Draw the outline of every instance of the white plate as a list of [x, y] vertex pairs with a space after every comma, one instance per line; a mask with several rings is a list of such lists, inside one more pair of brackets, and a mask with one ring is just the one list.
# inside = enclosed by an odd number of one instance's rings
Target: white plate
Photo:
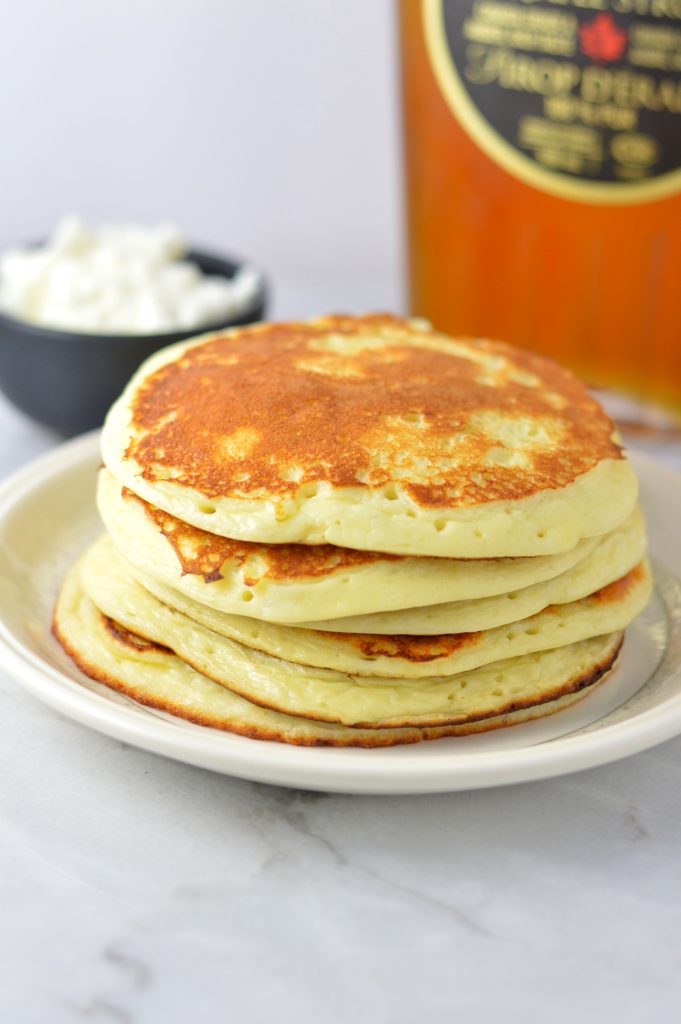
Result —
[[606, 682], [573, 707], [548, 718], [485, 734], [378, 750], [303, 748], [252, 740], [185, 722], [141, 706], [88, 679], [77, 670], [50, 634], [50, 616], [57, 589], [67, 566], [100, 529], [94, 503], [95, 472], [100, 462], [97, 434], [71, 441], [31, 464], [0, 486], [0, 644], [5, 669], [34, 695], [62, 713], [108, 735], [177, 760], [248, 779], [303, 788], [356, 793], [413, 793], [469, 789], [549, 777], [612, 761], [661, 742], [681, 732], [681, 583], [681, 540], [676, 522], [681, 504], [681, 477], [647, 460], [635, 458], [656, 569], [656, 596], [644, 615], [628, 630], [620, 665]]

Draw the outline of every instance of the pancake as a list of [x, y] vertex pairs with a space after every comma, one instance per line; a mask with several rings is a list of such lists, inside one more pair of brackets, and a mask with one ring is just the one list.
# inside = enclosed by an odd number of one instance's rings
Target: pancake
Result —
[[628, 517], [636, 503], [636, 481], [603, 410], [573, 375], [539, 356], [497, 342], [449, 338], [420, 323], [383, 315], [360, 318], [330, 317], [304, 323], [263, 324], [210, 335], [166, 349], [143, 364], [107, 417], [102, 437], [103, 460], [120, 483], [175, 518], [221, 536], [256, 542], [322, 544], [407, 555], [470, 558], [548, 555], [573, 549], [581, 539], [609, 533]]
[[317, 621], [300, 624], [317, 631], [375, 634], [386, 636], [402, 634], [424, 636], [484, 630], [526, 618], [551, 605], [577, 601], [625, 575], [644, 558], [647, 546], [643, 518], [638, 508], [623, 525], [600, 539], [591, 553], [572, 568], [558, 576], [522, 589], [514, 589], [500, 595], [369, 615]]
[[[603, 635], [621, 631], [643, 607], [649, 595], [650, 580], [645, 566], [578, 605], [555, 608], [516, 625], [488, 633], [438, 638], [437, 645], [429, 638], [402, 638], [392, 646], [362, 648], [361, 639], [343, 635], [335, 638], [345, 657], [367, 662], [377, 656], [393, 666], [394, 677], [360, 676], [322, 668], [311, 668], [259, 652], [216, 633], [158, 601], [127, 574], [120, 561], [107, 567], [99, 543], [78, 563], [82, 589], [102, 613], [146, 639], [164, 645], [197, 670], [255, 703], [298, 716], [362, 726], [452, 724], [509, 712], [511, 705], [529, 706], [554, 697], [556, 680], [573, 673], [573, 662], [588, 653], [588, 638], [599, 637], [596, 648], [600, 653]], [[409, 680], [402, 669], [418, 661], [420, 654], [446, 662], [449, 674]]]
[[[184, 523], [123, 488], [107, 470], [99, 472], [97, 501], [102, 520], [119, 550], [135, 568], [179, 590], [187, 596], [219, 610], [266, 621], [290, 623], [365, 615], [418, 605], [474, 599], [514, 591], [558, 576], [585, 560], [603, 540], [597, 538], [584, 539], [566, 553], [528, 558], [469, 560], [409, 557], [364, 552], [324, 545], [270, 545], [225, 539]], [[638, 556], [608, 579], [596, 580], [591, 590], [621, 575], [642, 557], [643, 551], [633, 537], [629, 543], [637, 548]], [[397, 623], [396, 629], [354, 627], [355, 618], [349, 620], [349, 631], [416, 632]], [[639, 514], [634, 513], [639, 541], [644, 533]]]
[[589, 678], [572, 680], [573, 688], [560, 697], [535, 707], [520, 709], [501, 716], [463, 725], [432, 728], [359, 729], [295, 718], [256, 706], [198, 673], [161, 646], [149, 643], [122, 628], [101, 614], [80, 588], [77, 574], [72, 571], [65, 581], [55, 611], [53, 628], [57, 638], [79, 668], [90, 677], [142, 704], [198, 724], [224, 730], [253, 739], [275, 741], [302, 746], [366, 747], [371, 748], [413, 743], [448, 736], [460, 736], [514, 725], [527, 720], [552, 714], [574, 703], [591, 692], [609, 668], [607, 660], [592, 666]]
[[[602, 622], [602, 608], [598, 608], [596, 601], [616, 597], [624, 602], [606, 613], [617, 616], [613, 623], [626, 625], [644, 607], [650, 592], [649, 568], [645, 565], [624, 576], [631, 588], [627, 594], [618, 593], [619, 580], [598, 591], [599, 599], [594, 595], [564, 606], [552, 606], [530, 617], [490, 630], [429, 636], [332, 633], [279, 626], [227, 615], [201, 605], [148, 577], [132, 574], [143, 588], [165, 605], [210, 630], [253, 649], [299, 664], [359, 675], [409, 678], [414, 679], [466, 670], [492, 660], [514, 656], [518, 653], [571, 642], [593, 632], [591, 622]], [[101, 581], [89, 588], [93, 595], [104, 588]]]
[[575, 600], [625, 574], [645, 555], [645, 528], [640, 510], [636, 509], [626, 522], [606, 536], [582, 541], [569, 553], [533, 558], [465, 560], [385, 556], [324, 546], [250, 544], [217, 537], [187, 525], [152, 506], [120, 486], [105, 469], [99, 478], [98, 503], [103, 521], [120, 552], [137, 572], [169, 586], [194, 600], [218, 610], [261, 620], [345, 632], [432, 634], [483, 629], [532, 614], [549, 604]]

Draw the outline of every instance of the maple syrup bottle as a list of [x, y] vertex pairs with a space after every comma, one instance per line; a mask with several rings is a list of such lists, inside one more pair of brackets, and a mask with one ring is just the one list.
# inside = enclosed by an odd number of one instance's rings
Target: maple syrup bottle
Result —
[[681, 423], [681, 0], [400, 0], [400, 16], [411, 311], [450, 333], [496, 337], [546, 353], [569, 365], [595, 386], [611, 389], [636, 401], [619, 402], [624, 417], [645, 421], [644, 409], [665, 409], [652, 415], [661, 424]]

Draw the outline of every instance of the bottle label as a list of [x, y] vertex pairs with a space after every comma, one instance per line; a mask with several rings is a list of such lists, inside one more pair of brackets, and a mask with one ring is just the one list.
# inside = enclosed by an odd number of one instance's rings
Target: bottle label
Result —
[[423, 23], [428, 53], [438, 84], [453, 114], [480, 148], [501, 167], [533, 187], [568, 199], [598, 203], [631, 203], [662, 198], [681, 190], [681, 0], [422, 0]]

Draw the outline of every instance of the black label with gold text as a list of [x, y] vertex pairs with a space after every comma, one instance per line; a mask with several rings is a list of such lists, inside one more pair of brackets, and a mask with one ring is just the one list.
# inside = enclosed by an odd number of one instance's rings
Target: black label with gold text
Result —
[[488, 155], [507, 170], [536, 187], [571, 198], [610, 203], [660, 198], [681, 190], [681, 0], [422, 0], [425, 34], [431, 63], [443, 94], [458, 120]]

